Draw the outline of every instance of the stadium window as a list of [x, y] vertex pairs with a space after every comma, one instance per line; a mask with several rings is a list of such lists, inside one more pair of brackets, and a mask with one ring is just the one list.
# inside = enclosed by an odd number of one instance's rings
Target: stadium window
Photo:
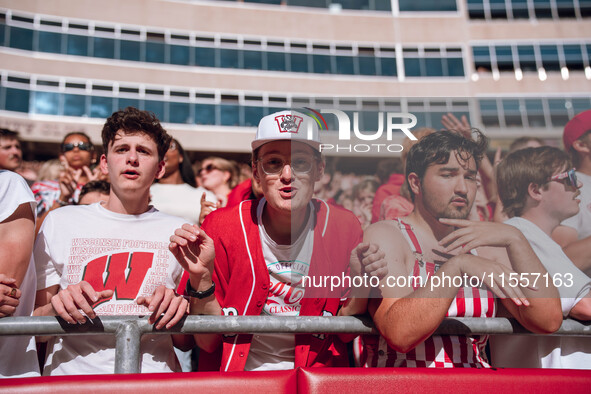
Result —
[[573, 115], [575, 115], [591, 108], [591, 98], [573, 98], [572, 97], [571, 102], [573, 113]]
[[468, 14], [471, 19], [483, 19], [485, 18], [485, 14], [483, 0], [468, 0], [467, 3]]
[[266, 52], [267, 64], [265, 69], [272, 71], [286, 71], [286, 59], [285, 61], [286, 54], [283, 52]]
[[287, 0], [287, 5], [294, 6], [312, 7], [319, 8], [327, 8], [328, 6], [328, 0]]
[[496, 100], [492, 99], [480, 99], [479, 102], [479, 106], [481, 117], [482, 124], [486, 127], [500, 127], [499, 114], [498, 108]]
[[514, 71], [513, 55], [511, 46], [495, 46], [496, 61], [497, 67], [499, 71]]
[[30, 92], [27, 90], [11, 88], [6, 88], [5, 105], [5, 110], [12, 111], [28, 113], [29, 111], [29, 106]]
[[114, 57], [115, 40], [114, 39], [99, 37], [93, 37], [93, 56], [100, 58], [106, 58], [113, 59]]
[[0, 46], [4, 46], [6, 45], [5, 42], [6, 33], [5, 32], [7, 27], [6, 24], [2, 23], [0, 23]]
[[205, 104], [197, 103], [194, 108], [195, 112], [195, 123], [203, 125], [216, 125], [216, 106], [211, 104]]
[[355, 75], [355, 69], [354, 62], [355, 58], [351, 56], [335, 56], [336, 68], [336, 74]]
[[239, 68], [240, 64], [239, 63], [239, 56], [241, 51], [234, 49], [225, 49], [221, 48], [219, 51], [220, 58], [220, 62], [219, 66], [223, 68]]
[[544, 112], [543, 101], [540, 99], [525, 99], [525, 105], [528, 123], [528, 127], [545, 128], [546, 126]]
[[59, 93], [40, 91], [35, 91], [33, 97], [33, 109], [32, 113], [38, 114], [55, 115], [59, 115], [59, 103], [60, 97]]
[[119, 57], [121, 60], [140, 61], [141, 59], [141, 44], [139, 41], [129, 40], [119, 40], [120, 48], [120, 53]]
[[29, 29], [11, 26], [9, 27], [10, 41], [9, 45], [12, 48], [27, 50], [32, 50], [33, 46], [33, 30]]
[[83, 116], [87, 115], [86, 108], [86, 96], [77, 94], [63, 94], [63, 115], [68, 116]]
[[38, 50], [42, 52], [55, 53], [62, 53], [61, 46], [62, 38], [62, 34], [53, 32], [42, 31], [38, 31]]
[[414, 11], [418, 12], [423, 11], [457, 11], [457, 7], [456, 0], [399, 0], [399, 11]]
[[404, 62], [405, 76], [410, 77], [418, 77], [422, 75], [421, 68], [421, 59], [416, 57], [405, 57]]
[[[373, 0], [373, 9], [377, 11], [390, 11], [392, 10], [391, 5], [391, 1], [389, 0]], [[370, 9], [371, 7], [371, 0], [370, 1]]]
[[493, 19], [507, 19], [507, 12], [505, 0], [489, 0], [490, 13], [490, 17]]
[[529, 13], [528, 4], [528, 0], [512, 0], [511, 5], [511, 9], [513, 18], [516, 19], [527, 19], [530, 17]]
[[216, 67], [216, 53], [217, 49], [213, 48], [205, 47], [195, 47], [195, 60], [194, 64], [197, 66], [210, 67]]
[[158, 119], [165, 119], [165, 109], [164, 102], [156, 100], [143, 100], [143, 109], [154, 113]]
[[251, 106], [246, 106], [242, 109], [244, 109], [244, 126], [257, 126], [260, 120], [264, 115], [264, 108], [259, 106], [255, 107]]
[[245, 69], [249, 69], [262, 70], [263, 68], [263, 54], [261, 51], [249, 50], [242, 50], [243, 60], [243, 64]]
[[559, 59], [558, 48], [556, 45], [540, 45], [540, 53], [543, 67], [547, 71], [560, 71], [560, 67], [561, 68]]
[[472, 48], [473, 55], [473, 59], [475, 66], [476, 72], [488, 72], [492, 71], [492, 65], [491, 60], [490, 51], [488, 46], [476, 46]]
[[585, 18], [590, 17], [591, 17], [591, 1], [587, 0], [579, 0], [579, 10], [581, 17]]
[[396, 76], [397, 74], [397, 70], [396, 59], [394, 58], [389, 58], [383, 57], [379, 59], [381, 67], [381, 75], [386, 76]]
[[373, 55], [371, 56], [367, 56], [359, 55], [357, 59], [358, 61], [358, 69], [360, 75], [376, 75], [376, 59]]
[[439, 57], [424, 57], [424, 74], [421, 76], [436, 77], [440, 77], [444, 76], [444, 72], [443, 68], [442, 59]]
[[518, 99], [502, 99], [502, 105], [506, 127], [523, 127], [522, 115], [521, 111], [521, 107], [520, 103]]
[[90, 112], [90, 117], [97, 118], [108, 118], [113, 112], [113, 97], [93, 96], [91, 97]]
[[220, 124], [224, 126], [240, 126], [240, 106], [236, 104], [222, 104], [219, 106], [220, 110]]
[[119, 99], [118, 97], [117, 109], [121, 110], [126, 108], [130, 106], [136, 108], [140, 108], [140, 100], [138, 99], [128, 98], [124, 98], [120, 97]]
[[331, 65], [331, 56], [327, 55], [314, 54], [312, 55], [313, 71], [314, 73], [323, 74], [328, 74], [333, 73]]
[[145, 56], [145, 62], [158, 63], [165, 63], [166, 56], [165, 55], [165, 43], [149, 40], [145, 42], [146, 51]]
[[309, 72], [308, 65], [308, 55], [303, 53], [289, 53], [288, 55], [290, 59], [290, 71], [295, 72], [302, 72], [306, 73]]
[[559, 17], [562, 18], [575, 18], [576, 16], [575, 6], [573, 0], [555, 0], [556, 4], [556, 11]]
[[570, 70], [584, 70], [585, 67], [582, 50], [581, 46], [577, 44], [563, 44], [564, 58], [566, 67]]
[[517, 48], [518, 60], [520, 68], [523, 72], [536, 72], [538, 68], [536, 60], [535, 50], [533, 45], [518, 45]]
[[189, 103], [181, 102], [169, 102], [169, 109], [168, 114], [169, 112], [168, 122], [182, 124], [189, 124], [193, 123], [191, 115], [191, 107]]
[[77, 35], [71, 34], [66, 35], [67, 45], [66, 43], [67, 50], [67, 54], [72, 55], [84, 56], [88, 56], [88, 37], [86, 36]]
[[569, 120], [567, 100], [563, 99], [548, 99], [548, 110], [549, 108], [551, 122], [553, 127], [561, 128], [562, 129]]
[[533, 3], [535, 12], [535, 16], [538, 18], [552, 18], [552, 11], [551, 0], [533, 0]]

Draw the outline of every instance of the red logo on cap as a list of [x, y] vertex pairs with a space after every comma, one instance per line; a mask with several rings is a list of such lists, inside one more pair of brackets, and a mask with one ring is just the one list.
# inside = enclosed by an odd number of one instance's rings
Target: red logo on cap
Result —
[[280, 133], [287, 133], [285, 132], [294, 133], [298, 133], [299, 128], [303, 120], [303, 118], [299, 116], [295, 115], [280, 115], [275, 117]]

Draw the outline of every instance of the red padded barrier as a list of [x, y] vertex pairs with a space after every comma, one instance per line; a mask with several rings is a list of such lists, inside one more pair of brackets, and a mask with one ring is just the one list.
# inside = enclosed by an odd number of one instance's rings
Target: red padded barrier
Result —
[[510, 369], [487, 370], [483, 369], [380, 368], [303, 368], [298, 371], [298, 393], [355, 393], [359, 394], [378, 392], [383, 393], [394, 392], [403, 393], [414, 392], [439, 394], [443, 392], [460, 393], [517, 393], [521, 394], [546, 392], [575, 394], [574, 393], [591, 393], [591, 371], [572, 370]]
[[0, 379], [0, 393], [13, 393], [17, 394], [32, 393], [75, 393], [96, 394], [150, 393], [167, 394], [180, 393], [184, 394], [193, 393], [205, 394], [210, 393], [214, 394], [256, 392], [257, 394], [272, 393], [296, 393], [296, 369], [285, 371], [239, 372], [208, 372], [152, 374], [108, 375], [85, 375], [6, 379]]

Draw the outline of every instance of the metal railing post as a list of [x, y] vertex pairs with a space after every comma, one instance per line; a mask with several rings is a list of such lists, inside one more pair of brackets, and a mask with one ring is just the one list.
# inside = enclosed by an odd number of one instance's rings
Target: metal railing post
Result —
[[136, 321], [132, 320], [121, 322], [116, 331], [115, 369], [115, 373], [119, 374], [140, 373], [140, 345], [142, 333]]

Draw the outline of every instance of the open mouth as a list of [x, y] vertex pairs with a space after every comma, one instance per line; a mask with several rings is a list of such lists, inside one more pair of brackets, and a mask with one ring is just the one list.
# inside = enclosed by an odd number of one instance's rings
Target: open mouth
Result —
[[139, 177], [139, 173], [137, 171], [133, 170], [126, 170], [128, 171], [124, 171], [123, 174], [126, 178], [133, 179]]

